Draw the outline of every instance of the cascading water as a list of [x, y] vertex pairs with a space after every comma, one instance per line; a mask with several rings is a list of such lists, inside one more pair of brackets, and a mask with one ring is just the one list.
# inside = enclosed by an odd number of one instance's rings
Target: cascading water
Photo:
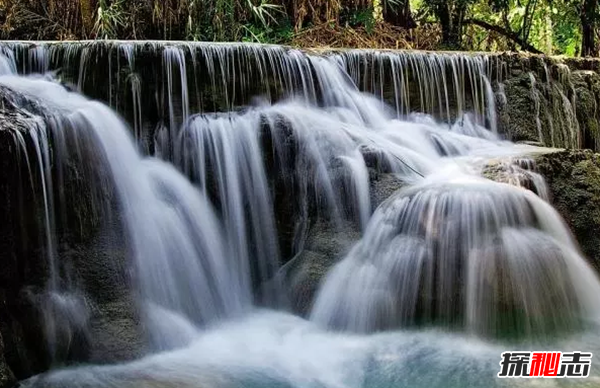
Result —
[[[207, 200], [184, 178], [172, 167], [157, 160], [143, 160], [137, 152], [124, 123], [107, 107], [70, 92], [58, 84], [40, 79], [26, 79], [13, 76], [2, 76], [0, 84], [37, 100], [56, 117], [58, 124], [51, 135], [43, 133], [46, 138], [72, 137], [82, 147], [94, 149], [96, 159], [88, 160], [83, 163], [99, 163], [105, 168], [118, 195], [120, 211], [129, 237], [128, 241], [137, 270], [136, 280], [139, 284], [142, 303], [151, 309], [166, 309], [182, 315], [192, 322], [204, 323], [213, 319], [238, 314], [251, 304], [250, 290], [244, 269], [247, 264], [240, 263], [236, 255], [226, 255], [226, 244], [222, 236], [222, 226]], [[156, 346], [169, 347], [167, 333], [150, 333], [162, 343]], [[50, 288], [53, 292], [57, 286], [56, 274], [50, 273]], [[150, 311], [149, 315], [163, 321], [170, 316]], [[39, 128], [31, 128], [30, 136], [37, 136]], [[66, 157], [58, 152], [54, 157], [58, 160]], [[151, 322], [152, 327], [169, 327], [163, 323], [155, 325]], [[52, 272], [57, 265], [51, 261], [50, 266]], [[48, 225], [48, 236], [52, 235], [51, 225]], [[52, 239], [48, 237], [49, 250]]]
[[580, 319], [596, 320], [600, 311], [594, 297], [600, 290], [592, 270], [578, 254], [558, 216], [550, 207], [532, 192], [504, 184], [459, 175], [450, 178], [445, 174], [440, 178], [433, 176], [390, 199], [374, 215], [362, 240], [343, 262], [334, 268], [325, 283], [314, 308], [312, 318], [326, 325], [362, 332], [367, 332], [401, 326], [437, 324], [485, 336], [521, 335], [546, 337], [553, 332], [577, 328]]
[[[378, 52], [353, 51], [333, 53], [324, 59], [319, 56], [308, 56], [299, 51], [278, 46], [192, 43], [128, 42], [75, 42], [65, 45], [49, 42], [0, 42], [0, 48], [15, 59], [13, 66], [23, 73], [36, 73], [58, 68], [62, 80], [77, 87], [81, 92], [103, 100], [134, 123], [139, 114], [146, 125], [136, 127], [144, 130], [137, 139], [151, 143], [148, 148], [156, 148], [164, 154], [168, 135], [174, 135], [191, 112], [231, 111], [248, 104], [252, 98], [259, 96], [273, 102], [295, 94], [310, 102], [330, 104], [343, 101], [347, 96], [330, 88], [336, 84], [352, 82], [358, 89], [372, 93], [381, 98], [375, 105], [382, 109], [384, 99], [396, 108], [397, 116], [416, 111], [432, 114], [450, 122], [468, 112], [474, 113], [475, 123], [483, 125], [487, 122], [494, 133], [493, 95], [489, 79], [495, 74], [500, 81], [499, 58], [427, 53], [409, 53], [393, 54]], [[329, 65], [346, 69], [343, 73], [322, 72]], [[141, 104], [146, 108], [144, 112], [136, 111], [140, 104], [140, 95], [136, 88], [141, 83]], [[363, 108], [359, 102], [355, 107]]]
[[[597, 321], [600, 317], [600, 282], [583, 258], [557, 213], [548, 205], [545, 184], [520, 155], [534, 149], [505, 142], [497, 135], [490, 59], [444, 55], [342, 52], [331, 56], [310, 55], [274, 46], [181, 44], [165, 48], [160, 59], [165, 69], [166, 91], [152, 96], [163, 112], [147, 109], [146, 76], [141, 61], [160, 44], [107, 43], [105, 47], [82, 43], [65, 49], [53, 43], [35, 48], [17, 43], [2, 46], [9, 55], [0, 56], [0, 73], [50, 71], [55, 63], [79, 62], [60, 71], [77, 73], [77, 79], [62, 79], [85, 92], [102, 72], [91, 65], [108, 49], [108, 92], [103, 98], [132, 121], [134, 137], [115, 111], [71, 91], [48, 76], [0, 75], [0, 86], [30, 101], [35, 107], [22, 106], [39, 116], [40, 124], [27, 129], [40, 148], [28, 160], [48, 163], [50, 148], [53, 163], [66, 163], [71, 153], [92, 178], [102, 176], [116, 197], [116, 210], [108, 205], [103, 209], [122, 221], [133, 272], [132, 288], [141, 309], [152, 356], [121, 365], [80, 367], [36, 376], [22, 383], [25, 387], [204, 387], [208, 386], [355, 387], [505, 386], [495, 379], [500, 352], [517, 345], [599, 351]], [[362, 240], [325, 276], [308, 321], [284, 312], [271, 312], [256, 308], [286, 309], [285, 286], [277, 273], [284, 260], [301, 252], [307, 228], [317, 219], [329, 220], [332, 228], [350, 223], [362, 231]], [[406, 186], [374, 210], [371, 195], [372, 174], [392, 174]], [[500, 184], [481, 177], [483, 163], [512, 159]], [[291, 249], [285, 254], [280, 242], [285, 224], [292, 224]], [[207, 113], [207, 95], [218, 90], [211, 106], [237, 112]], [[388, 81], [394, 86], [392, 108], [382, 103]], [[61, 283], [60, 258], [51, 256], [50, 263]], [[130, 101], [111, 89], [124, 81]], [[415, 106], [448, 121], [444, 124], [425, 114], [414, 114]], [[53, 224], [47, 222], [47, 249], [52, 247]], [[141, 156], [134, 141], [142, 148], [164, 160]], [[44, 163], [39, 171], [45, 182], [53, 182]], [[50, 218], [57, 204], [48, 201], [44, 214]], [[85, 294], [85, 289], [73, 284], [68, 294]], [[248, 106], [250, 94], [264, 98]], [[111, 66], [126, 68], [127, 75], [112, 71]], [[61, 289], [50, 281], [49, 292]]]

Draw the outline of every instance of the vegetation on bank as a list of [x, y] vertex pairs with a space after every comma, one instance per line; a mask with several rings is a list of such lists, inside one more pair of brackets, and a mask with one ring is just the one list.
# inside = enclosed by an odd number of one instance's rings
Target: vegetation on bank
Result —
[[53, 40], [76, 39], [144, 39], [220, 41], [247, 41], [315, 46], [483, 50], [519, 50], [576, 56], [597, 56], [599, 49], [598, 38], [599, 0], [0, 0], [0, 39], [36, 39]]

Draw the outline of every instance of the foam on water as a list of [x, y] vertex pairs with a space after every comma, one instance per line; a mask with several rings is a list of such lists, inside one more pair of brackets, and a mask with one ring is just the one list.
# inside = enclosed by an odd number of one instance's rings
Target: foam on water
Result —
[[[39, 376], [23, 383], [23, 387], [108, 387], [112, 388], [147, 387], [178, 387], [185, 388], [225, 387], [314, 388], [318, 387], [337, 388], [375, 387], [380, 388], [407, 387], [419, 388], [432, 387], [502, 387], [531, 386], [554, 387], [554, 382], [547, 379], [541, 382], [524, 380], [517, 382], [497, 379], [500, 355], [505, 346], [487, 343], [475, 338], [432, 331], [391, 332], [368, 335], [339, 334], [323, 331], [311, 323], [287, 314], [271, 312], [259, 312], [240, 321], [232, 321], [201, 334], [186, 348], [159, 354], [126, 365], [82, 367]], [[559, 342], [562, 347], [580, 346], [586, 342], [596, 344], [592, 349], [597, 349], [598, 339], [596, 335], [578, 339], [577, 346], [570, 340]], [[566, 380], [561, 386], [584, 386]], [[594, 385], [598, 380], [591, 379], [587, 382]], [[593, 366], [595, 376], [598, 372], [597, 366]]]

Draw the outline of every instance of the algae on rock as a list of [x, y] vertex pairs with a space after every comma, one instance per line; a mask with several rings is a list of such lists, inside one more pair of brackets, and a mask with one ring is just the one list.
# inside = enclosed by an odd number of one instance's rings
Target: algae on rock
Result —
[[600, 216], [600, 155], [589, 150], [566, 150], [558, 152], [543, 154], [536, 157], [537, 169], [547, 180], [550, 191], [552, 205], [558, 210], [571, 229], [580, 245], [583, 252], [590, 260], [593, 266], [600, 271]]

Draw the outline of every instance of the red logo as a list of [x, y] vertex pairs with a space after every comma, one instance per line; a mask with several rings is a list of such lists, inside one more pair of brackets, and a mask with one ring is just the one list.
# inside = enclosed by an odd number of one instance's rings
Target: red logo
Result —
[[592, 357], [592, 353], [578, 352], [569, 352], [516, 351], [502, 353], [502, 358], [500, 362], [501, 369], [497, 376], [500, 378], [585, 378], [589, 376]]

